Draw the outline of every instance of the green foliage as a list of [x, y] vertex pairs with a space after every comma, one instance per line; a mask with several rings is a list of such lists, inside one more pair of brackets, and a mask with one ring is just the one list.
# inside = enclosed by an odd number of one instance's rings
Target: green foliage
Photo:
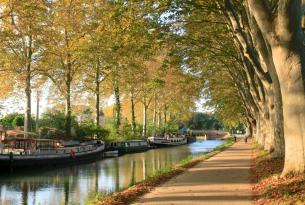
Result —
[[166, 123], [163, 125], [163, 129], [165, 132], [166, 133], [178, 132], [179, 127], [178, 124], [173, 121], [169, 121], [171, 122]]
[[[41, 118], [39, 121], [40, 129], [42, 133], [43, 137], [44, 136], [52, 137], [58, 135], [63, 135], [65, 132], [65, 124], [66, 118], [65, 114], [61, 111], [57, 110], [50, 110], [42, 114]], [[76, 120], [75, 116], [72, 116], [72, 126], [74, 129], [78, 127], [78, 124]], [[51, 131], [51, 136], [50, 134]]]
[[97, 139], [105, 140], [110, 133], [109, 131], [105, 129], [100, 126], [96, 125], [94, 122], [90, 121], [83, 123], [78, 126], [77, 131], [77, 137], [81, 139], [84, 138], [89, 138], [91, 139], [95, 137], [96, 135]]
[[[10, 113], [5, 116], [0, 120], [0, 124], [5, 128], [8, 129], [12, 129], [16, 127], [23, 127], [24, 125], [24, 114], [16, 113]], [[35, 127], [35, 120], [32, 116], [31, 123], [31, 127], [33, 131]]]
[[12, 123], [13, 126], [16, 127], [20, 127], [24, 125], [24, 115], [17, 115], [14, 119]]
[[109, 132], [109, 135], [106, 136], [105, 140], [108, 141], [130, 140], [135, 139], [140, 139], [141, 137], [142, 126], [138, 124], [136, 125], [135, 136], [133, 133], [131, 123], [130, 125], [127, 121], [123, 121], [118, 129], [116, 127], [115, 120], [110, 118], [106, 120], [105, 127]]
[[[161, 135], [165, 133], [171, 133], [178, 132], [179, 128], [179, 127], [178, 123], [174, 120], [170, 120], [170, 121], [164, 124], [159, 128], [156, 126], [155, 128], [152, 121], [149, 121], [147, 127], [147, 136], [153, 136], [155, 134], [161, 134]], [[142, 129], [141, 125], [140, 128]]]
[[124, 140], [129, 140], [137, 138], [138, 135], [139, 137], [139, 132], [136, 131], [136, 136], [134, 136], [132, 131], [132, 127], [131, 125], [127, 123], [123, 123], [120, 127], [119, 131], [121, 134], [121, 138]]
[[229, 127], [227, 128], [235, 133], [237, 132], [235, 131], [243, 131], [241, 132], [245, 133], [245, 125], [241, 123], [238, 124], [234, 126]]
[[193, 113], [192, 117], [188, 123], [187, 122], [187, 127], [191, 129], [198, 129], [211, 130], [213, 129], [218, 130], [222, 128], [223, 128], [223, 126], [221, 122], [212, 114], [202, 113]]
[[[13, 129], [17, 127], [23, 127], [24, 125], [24, 114], [16, 113], [11, 113], [6, 115], [0, 120], [0, 124], [6, 129]], [[35, 128], [35, 118], [32, 117], [31, 122], [31, 129], [34, 130]]]
[[13, 113], [9, 114], [5, 116], [0, 121], [1, 125], [7, 128], [12, 128], [13, 126], [13, 122], [15, 118], [19, 115], [22, 115], [17, 113], [16, 113]]
[[[39, 123], [40, 125], [40, 129], [42, 133], [43, 136], [47, 136], [49, 137], [60, 136], [65, 134], [65, 123], [66, 117], [64, 113], [60, 111], [56, 110], [50, 110], [44, 113], [43, 113]], [[76, 117], [72, 115], [72, 127], [75, 132], [73, 136], [73, 137], [77, 139], [91, 138], [97, 137], [97, 139], [103, 139], [103, 140], [107, 138], [110, 132], [108, 130], [97, 125], [94, 122], [90, 121], [85, 122], [80, 124], [76, 121]]]

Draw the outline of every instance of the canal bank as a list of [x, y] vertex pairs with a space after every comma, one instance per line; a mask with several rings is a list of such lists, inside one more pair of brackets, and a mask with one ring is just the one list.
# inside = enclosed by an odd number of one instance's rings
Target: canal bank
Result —
[[124, 190], [133, 184], [138, 183], [161, 171], [159, 170], [165, 170], [177, 164], [186, 158], [199, 156], [224, 143], [224, 141], [215, 140], [199, 141], [194, 143], [175, 147], [154, 149], [139, 153], [127, 154], [120, 157], [105, 159], [90, 163], [49, 169], [41, 167], [34, 169], [27, 169], [8, 174], [0, 174], [0, 205], [36, 205], [40, 204], [47, 205], [68, 205], [72, 204], [79, 205], [85, 205], [89, 198], [99, 193], [103, 195], [119, 191]]
[[248, 205], [252, 204], [253, 195], [250, 175], [253, 156], [251, 144], [240, 141], [224, 151], [204, 161], [189, 169], [182, 174], [157, 187], [149, 193], [145, 195], [132, 205], [190, 205], [188, 204], [197, 205], [220, 205]]
[[[208, 159], [230, 147], [233, 143], [231, 137], [225, 142], [227, 143], [222, 144], [211, 150], [207, 153], [188, 158], [182, 161], [178, 164], [169, 168], [161, 170], [157, 173], [143, 181], [134, 185], [129, 188], [122, 191], [106, 195], [101, 196], [97, 195], [95, 199], [91, 199], [87, 204], [113, 205], [124, 204], [130, 204], [139, 197], [149, 192], [156, 187], [171, 179], [176, 176], [186, 171], [190, 168], [195, 166], [201, 162]], [[167, 204], [169, 203], [164, 203]]]

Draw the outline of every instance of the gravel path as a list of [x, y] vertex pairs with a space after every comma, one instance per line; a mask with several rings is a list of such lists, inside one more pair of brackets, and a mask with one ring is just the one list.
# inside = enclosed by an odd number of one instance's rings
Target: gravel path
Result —
[[217, 205], [232, 205], [251, 204], [251, 199], [252, 195], [251, 190], [250, 173], [250, 169], [252, 154], [251, 144], [245, 144], [243, 140], [241, 140], [229, 148], [207, 160], [188, 170], [182, 174], [175, 177], [142, 197], [133, 204], [138, 205], [142, 204], [149, 205]]

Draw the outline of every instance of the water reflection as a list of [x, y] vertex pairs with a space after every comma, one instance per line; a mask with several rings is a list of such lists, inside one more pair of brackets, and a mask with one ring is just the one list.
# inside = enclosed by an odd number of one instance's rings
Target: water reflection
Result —
[[175, 164], [191, 155], [196, 156], [201, 154], [223, 143], [222, 141], [199, 141], [193, 144], [178, 147], [166, 148], [151, 150], [142, 153], [130, 154], [117, 158], [107, 159], [89, 164], [82, 165], [50, 170], [40, 170], [39, 166], [36, 170], [28, 170], [22, 173], [20, 172], [9, 175], [0, 175], [0, 205], [34, 205], [38, 204], [45, 205], [85, 204], [88, 197], [93, 196], [96, 192], [107, 193], [123, 189], [152, 175], [158, 170], [169, 167]]

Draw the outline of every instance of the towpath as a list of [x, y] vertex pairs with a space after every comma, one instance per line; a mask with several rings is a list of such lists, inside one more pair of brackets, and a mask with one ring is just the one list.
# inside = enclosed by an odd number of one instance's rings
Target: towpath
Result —
[[241, 140], [229, 148], [192, 168], [189, 169], [184, 173], [173, 178], [159, 187], [157, 187], [149, 193], [140, 198], [137, 202], [133, 203], [136, 205], [215, 205], [242, 205], [251, 204], [251, 199], [252, 195], [251, 191], [250, 170], [252, 155], [251, 143], [246, 144]]

